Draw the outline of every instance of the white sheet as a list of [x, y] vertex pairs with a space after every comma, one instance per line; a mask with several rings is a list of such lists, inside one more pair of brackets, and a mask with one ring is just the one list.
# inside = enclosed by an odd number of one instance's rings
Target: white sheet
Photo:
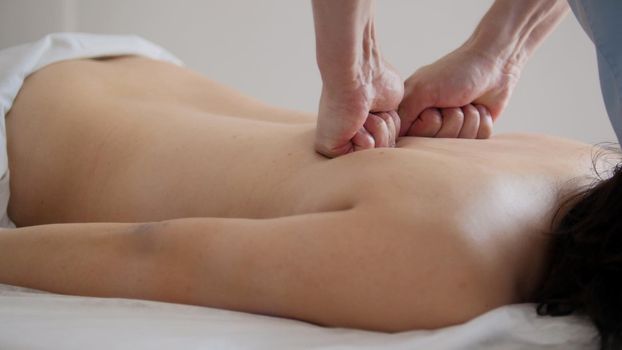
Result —
[[592, 350], [598, 347], [596, 332], [587, 320], [576, 316], [555, 318], [537, 316], [531, 304], [507, 306], [492, 311], [465, 324], [433, 331], [417, 331], [389, 334], [348, 329], [325, 328], [297, 321], [209, 308], [136, 300], [77, 297], [44, 293], [0, 284], [0, 349], [19, 350], [23, 349], [106, 350], [118, 349], [145, 350], [172, 349], [271, 349], [332, 349], [434, 350], [497, 349], [510, 350], [527, 349]]

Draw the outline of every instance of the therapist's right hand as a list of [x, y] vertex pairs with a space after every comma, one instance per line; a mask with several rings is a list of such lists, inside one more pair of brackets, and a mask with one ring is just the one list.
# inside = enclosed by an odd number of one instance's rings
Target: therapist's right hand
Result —
[[404, 86], [398, 73], [386, 62], [381, 54], [375, 31], [374, 0], [312, 0], [316, 37], [316, 57], [323, 84], [319, 107], [315, 143], [316, 151], [328, 157], [335, 157], [356, 151], [378, 147], [394, 147], [400, 128], [400, 120], [396, 112], [403, 96]]
[[318, 152], [328, 157], [335, 157], [356, 151], [379, 147], [394, 147], [400, 131], [400, 121], [397, 110], [402, 99], [404, 90], [402, 80], [396, 71], [386, 61], [382, 60], [369, 65], [365, 64], [351, 71], [338, 71], [331, 74], [324, 73], [323, 85], [319, 108], [315, 147]]

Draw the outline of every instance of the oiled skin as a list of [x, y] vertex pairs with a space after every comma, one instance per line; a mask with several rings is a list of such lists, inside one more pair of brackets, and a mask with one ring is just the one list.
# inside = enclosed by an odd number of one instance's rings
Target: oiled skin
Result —
[[[547, 231], [563, 196], [592, 180], [591, 146], [563, 139], [532, 135], [500, 135], [488, 140], [401, 138], [396, 148], [364, 151], [329, 160], [313, 152], [314, 116], [268, 106], [223, 87], [189, 70], [142, 58], [128, 57], [115, 59], [69, 61], [51, 65], [28, 78], [6, 119], [11, 180], [10, 216], [19, 227], [57, 223], [113, 222], [143, 223], [182, 218], [207, 218], [148, 228], [165, 241], [171, 227], [207, 237], [209, 230], [197, 227], [217, 227], [239, 256], [254, 256], [254, 249], [263, 249], [273, 265], [254, 262], [253, 279], [244, 276], [250, 295], [224, 290], [203, 292], [199, 296], [178, 291], [152, 293], [149, 286], [170, 284], [174, 281], [155, 276], [130, 291], [123, 290], [123, 279], [90, 286], [79, 273], [69, 274], [61, 286], [54, 277], [53, 262], [44, 273], [17, 274], [21, 257], [15, 256], [14, 270], [0, 270], [0, 281], [65, 293], [110, 296], [124, 296], [199, 304], [297, 318], [322, 324], [392, 331], [416, 328], [430, 328], [459, 323], [502, 304], [528, 301], [546, 268]], [[318, 285], [303, 290], [297, 286], [312, 283], [291, 273], [272, 274], [285, 250], [322, 276], [342, 276], [331, 281], [330, 295]], [[37, 226], [8, 238], [5, 246], [34, 247], [30, 257], [50, 258], [43, 247], [35, 248]], [[304, 239], [331, 247], [331, 257], [295, 253], [296, 246], [305, 252]], [[265, 247], [259, 235], [251, 239], [238, 232], [253, 232], [254, 228], [269, 240]], [[181, 234], [173, 243], [199, 250]], [[256, 227], [241, 219], [261, 219]], [[108, 268], [122, 264], [110, 256]], [[185, 260], [185, 253], [178, 253], [169, 259]], [[86, 233], [101, 226], [83, 226]], [[110, 231], [127, 227], [111, 225]], [[227, 255], [227, 248], [213, 254]], [[170, 275], [184, 275], [175, 269]]]

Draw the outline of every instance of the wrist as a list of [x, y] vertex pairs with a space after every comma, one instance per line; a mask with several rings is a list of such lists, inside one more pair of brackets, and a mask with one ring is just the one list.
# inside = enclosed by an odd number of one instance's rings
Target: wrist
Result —
[[509, 69], [510, 70], [515, 69], [522, 70], [531, 55], [531, 51], [525, 46], [527, 31], [522, 28], [525, 20], [518, 15], [512, 14], [519, 11], [509, 6], [500, 6], [501, 1], [496, 1], [477, 27], [471, 36], [462, 47], [481, 56], [503, 70]]
[[370, 0], [313, 0], [313, 5], [316, 39], [316, 56], [319, 69], [324, 83], [330, 85], [361, 85], [381, 64], [380, 53], [376, 39], [374, 20], [374, 2]]
[[322, 80], [325, 85], [339, 89], [350, 89], [363, 87], [372, 83], [374, 79], [386, 68], [375, 36], [375, 32], [373, 28], [373, 22], [365, 26], [364, 31], [353, 45], [349, 47], [343, 46], [331, 52], [331, 50], [322, 50], [323, 54], [318, 54], [318, 65], [321, 74]]
[[488, 67], [495, 70], [510, 74], [516, 74], [521, 72], [531, 55], [531, 52], [523, 46], [514, 38], [497, 33], [493, 35], [475, 32], [459, 49], [463, 50], [476, 57]]
[[533, 53], [536, 49], [563, 18], [569, 9], [566, 0], [496, 0], [491, 7], [464, 46], [493, 60], [506, 71], [522, 70]]

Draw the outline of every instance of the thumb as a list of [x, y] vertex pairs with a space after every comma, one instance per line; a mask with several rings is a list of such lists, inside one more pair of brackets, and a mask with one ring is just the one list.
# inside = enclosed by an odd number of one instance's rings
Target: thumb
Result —
[[408, 134], [410, 130], [414, 123], [423, 111], [433, 106], [432, 104], [420, 95], [412, 93], [408, 93], [404, 98], [399, 106], [398, 112], [401, 122], [401, 127], [400, 131], [399, 136], [403, 136]]

